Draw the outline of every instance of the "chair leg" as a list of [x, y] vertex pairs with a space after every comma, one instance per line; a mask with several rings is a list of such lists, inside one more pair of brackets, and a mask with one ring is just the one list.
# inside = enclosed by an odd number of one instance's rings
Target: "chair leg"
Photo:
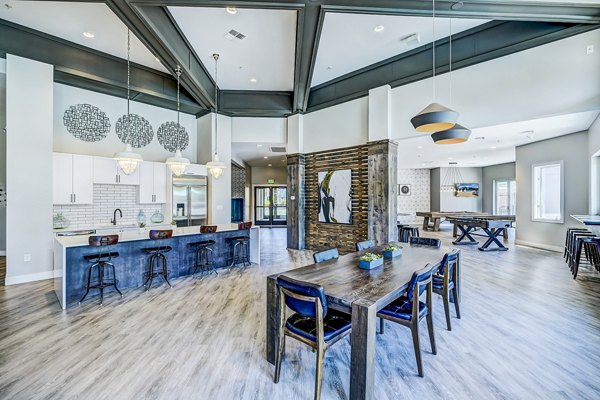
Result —
[[152, 254], [149, 259], [149, 268], [148, 277], [145, 284], [144, 285], [146, 288], [146, 292], [147, 290], [148, 292], [152, 285], [154, 274], [154, 265], [156, 257], [156, 254]]
[[162, 264], [163, 268], [162, 271], [162, 275], [164, 279], [171, 289], [172, 287], [168, 279], [167, 260], [166, 256], [164, 254], [160, 254], [160, 256], [162, 260]]
[[114, 285], [115, 290], [119, 293], [122, 298], [123, 296], [122, 292], [118, 289], [116, 276], [116, 272], [115, 268], [113, 264], [109, 264], [112, 268], [113, 273]]
[[379, 319], [380, 325], [379, 333], [381, 334], [384, 334], [384, 319], [382, 318]]
[[432, 315], [430, 310], [426, 317], [428, 327], [428, 331], [430, 339], [431, 347], [433, 355], [437, 354], [437, 350], [435, 341], [434, 328]]
[[91, 283], [91, 275], [92, 269], [94, 266], [93, 264], [90, 268], [89, 266], [88, 272], [87, 289], [83, 297], [80, 299], [79, 304], [83, 302], [84, 298], [85, 299], [89, 292]]
[[413, 344], [414, 348], [418, 371], [418, 376], [423, 377], [424, 376], [423, 372], [420, 347], [419, 336], [418, 321], [415, 321], [410, 328], [413, 340]]
[[207, 259], [209, 270], [210, 271], [214, 272], [217, 276], [218, 274], [218, 273], [213, 263], [213, 252], [212, 248], [207, 248]]
[[[445, 288], [442, 294], [442, 297], [444, 308], [446, 319], [447, 326], [447, 330], [450, 331], [452, 330], [451, 325], [450, 311], [449, 302], [449, 294], [448, 292]], [[456, 302], [456, 298], [455, 296], [455, 300]]]
[[324, 360], [324, 350], [323, 346], [319, 345], [317, 349], [316, 356], [316, 362], [315, 385], [315, 391], [314, 400], [318, 400], [320, 399], [322, 383], [323, 368]]
[[461, 317], [459, 304], [458, 291], [456, 286], [456, 284], [452, 290], [454, 301], [455, 308], [457, 316], [458, 319], [462, 318]]
[[196, 273], [199, 266], [199, 252], [198, 248], [196, 248], [194, 254], [194, 269], [192, 275], [194, 277]]
[[104, 265], [102, 262], [98, 267], [98, 283], [100, 286], [100, 306], [103, 306], [103, 298], [104, 286], [103, 288], [104, 282]]
[[576, 279], [577, 277], [579, 266], [581, 258], [581, 252], [583, 245], [583, 244], [576, 246], [576, 257], [572, 267], [573, 279]]

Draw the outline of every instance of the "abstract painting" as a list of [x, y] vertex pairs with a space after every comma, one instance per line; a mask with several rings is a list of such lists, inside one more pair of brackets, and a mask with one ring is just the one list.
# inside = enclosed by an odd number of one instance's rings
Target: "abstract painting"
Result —
[[117, 135], [122, 142], [126, 144], [130, 144], [134, 148], [141, 148], [146, 146], [152, 142], [154, 135], [153, 129], [150, 123], [142, 116], [136, 114], [122, 115], [118, 120], [115, 127]]
[[110, 130], [111, 125], [109, 119], [104, 112], [97, 107], [87, 104], [78, 104], [70, 107], [65, 112], [63, 118], [63, 122], [67, 129], [74, 137], [86, 142], [96, 142], [105, 138]]
[[183, 150], [189, 145], [189, 135], [183, 126], [175, 122], [164, 122], [159, 128], [157, 134], [158, 141], [163, 147], [166, 150], [173, 153], [177, 150]]
[[398, 186], [399, 190], [398, 191], [398, 195], [403, 196], [410, 196], [411, 194], [411, 185], [409, 184], [399, 184]]
[[345, 170], [337, 170], [321, 172], [318, 173], [318, 199], [319, 203], [318, 210], [318, 222], [331, 223], [352, 224], [351, 185], [351, 169]]
[[455, 183], [455, 197], [479, 197], [479, 183]]

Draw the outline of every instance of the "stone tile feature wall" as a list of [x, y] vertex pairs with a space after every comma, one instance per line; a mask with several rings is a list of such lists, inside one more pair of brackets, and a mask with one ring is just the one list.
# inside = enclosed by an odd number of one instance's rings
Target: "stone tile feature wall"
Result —
[[397, 209], [399, 214], [411, 214], [407, 216], [398, 215], [398, 221], [402, 223], [422, 223], [422, 218], [415, 215], [417, 211], [430, 211], [430, 169], [398, 169], [398, 185], [407, 184], [411, 185], [411, 191], [410, 196], [402, 195], [398, 195]]
[[246, 173], [245, 169], [241, 168], [234, 164], [232, 164], [232, 168], [231, 172], [232, 172], [231, 178], [232, 192], [232, 198], [244, 199], [245, 197]]
[[[128, 185], [117, 185], [95, 184], [93, 192], [93, 205], [54, 205], [53, 210], [53, 214], [60, 212], [70, 221], [69, 230], [76, 229], [98, 228], [110, 225], [114, 210], [119, 207], [122, 211], [123, 217], [118, 219], [118, 224], [122, 225], [137, 224], [137, 216], [140, 209], [144, 210], [146, 217], [146, 223], [150, 223], [150, 219], [153, 213], [157, 210], [164, 213], [164, 204], [159, 204], [155, 205], [149, 204], [138, 205], [138, 186]], [[170, 222], [169, 216], [165, 214], [165, 222]]]

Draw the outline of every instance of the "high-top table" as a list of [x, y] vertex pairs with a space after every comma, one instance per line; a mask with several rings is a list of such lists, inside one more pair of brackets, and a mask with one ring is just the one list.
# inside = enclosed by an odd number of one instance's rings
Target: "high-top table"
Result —
[[[275, 363], [276, 351], [278, 343], [277, 327], [279, 318], [278, 309], [279, 296], [276, 283], [277, 276], [282, 275], [298, 280], [320, 285], [324, 288], [329, 307], [352, 314], [350, 400], [374, 399], [376, 316], [378, 311], [400, 296], [406, 291], [413, 273], [428, 264], [433, 265], [440, 265], [444, 255], [454, 249], [446, 247], [438, 248], [403, 244], [403, 255], [392, 259], [385, 259], [383, 266], [368, 271], [358, 268], [359, 257], [366, 252], [374, 252], [381, 253], [383, 248], [379, 247], [345, 255], [340, 258], [306, 266], [279, 274], [275, 274], [267, 277], [266, 357], [271, 364]], [[457, 261], [460, 263], [460, 253]]]

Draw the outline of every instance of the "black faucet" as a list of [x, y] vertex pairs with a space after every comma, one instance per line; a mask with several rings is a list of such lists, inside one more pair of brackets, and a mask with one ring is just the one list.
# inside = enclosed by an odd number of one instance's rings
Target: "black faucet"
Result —
[[116, 215], [117, 211], [118, 211], [121, 218], [122, 218], [122, 212], [118, 207], [116, 210], [115, 208], [113, 215], [113, 219], [111, 221], [112, 224], [115, 225], [116, 225], [117, 221], [116, 219]]

